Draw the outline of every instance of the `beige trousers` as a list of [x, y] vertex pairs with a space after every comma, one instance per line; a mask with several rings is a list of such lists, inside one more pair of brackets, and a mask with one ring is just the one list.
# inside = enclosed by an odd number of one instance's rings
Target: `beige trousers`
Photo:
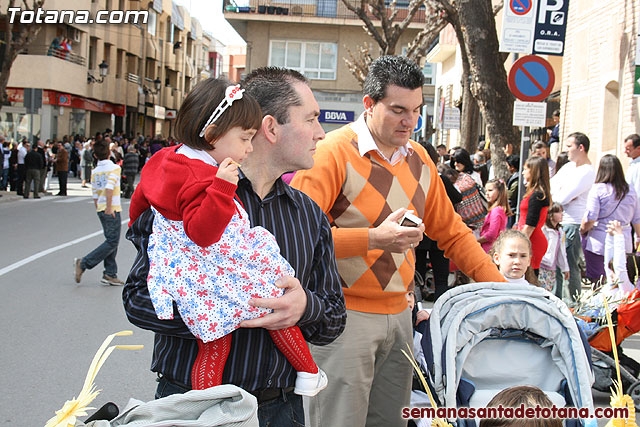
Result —
[[347, 310], [347, 319], [345, 331], [336, 341], [326, 346], [311, 346], [311, 352], [318, 366], [325, 371], [328, 377], [328, 387], [316, 396], [304, 400], [307, 427], [406, 427], [408, 421], [401, 418], [401, 408], [409, 405], [412, 374], [412, 366], [400, 350], [408, 350], [407, 344], [412, 345], [411, 312], [408, 308], [399, 314], [389, 315], [365, 313]]

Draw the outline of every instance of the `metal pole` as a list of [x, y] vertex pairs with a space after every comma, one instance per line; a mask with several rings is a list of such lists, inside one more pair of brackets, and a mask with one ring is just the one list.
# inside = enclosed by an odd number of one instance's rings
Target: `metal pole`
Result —
[[519, 220], [520, 210], [520, 204], [524, 194], [525, 189], [523, 184], [524, 184], [522, 173], [524, 164], [527, 158], [528, 158], [530, 142], [530, 128], [526, 126], [522, 128], [521, 134], [520, 155], [519, 169], [518, 186], [518, 200], [516, 212], [516, 218], [515, 223], [517, 224]]
[[33, 124], [35, 112], [36, 111], [34, 107], [35, 101], [35, 89], [30, 90], [30, 112], [29, 110], [30, 116], [30, 120], [29, 143], [33, 143], [34, 138], [33, 133]]

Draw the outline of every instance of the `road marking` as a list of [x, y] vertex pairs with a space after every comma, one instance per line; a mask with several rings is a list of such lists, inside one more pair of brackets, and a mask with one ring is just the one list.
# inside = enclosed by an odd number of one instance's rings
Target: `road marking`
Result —
[[[90, 234], [73, 240], [37, 253], [22, 260], [8, 266], [4, 268], [0, 269], [0, 277], [18, 268], [38, 259], [57, 251], [89, 239], [99, 235], [104, 234], [102, 230], [95, 232]], [[126, 224], [130, 221], [128, 218], [120, 222], [122, 224]]]
[[76, 202], [90, 200], [91, 202], [91, 197], [89, 196], [77, 196], [73, 197], [73, 196], [63, 200], [57, 200], [53, 203], [71, 203]]

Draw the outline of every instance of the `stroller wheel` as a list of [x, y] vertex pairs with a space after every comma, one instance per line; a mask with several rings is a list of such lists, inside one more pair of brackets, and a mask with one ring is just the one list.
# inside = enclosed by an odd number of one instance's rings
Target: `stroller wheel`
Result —
[[640, 411], [640, 381], [636, 381], [631, 385], [627, 388], [626, 394], [628, 394], [633, 400], [635, 407], [636, 411]]

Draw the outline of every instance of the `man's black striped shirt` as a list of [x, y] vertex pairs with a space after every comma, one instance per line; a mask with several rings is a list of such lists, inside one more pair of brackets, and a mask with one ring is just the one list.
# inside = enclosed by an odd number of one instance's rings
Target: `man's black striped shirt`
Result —
[[[298, 323], [306, 340], [315, 345], [329, 344], [342, 333], [346, 320], [345, 304], [335, 259], [331, 230], [325, 214], [309, 197], [285, 184], [281, 179], [277, 180], [272, 190], [263, 200], [254, 192], [250, 181], [241, 175], [236, 194], [246, 209], [252, 226], [262, 226], [274, 235], [281, 249], [281, 253], [293, 267], [307, 295], [307, 309]], [[123, 291], [123, 301], [128, 318], [134, 325], [156, 332], [151, 370], [160, 373], [168, 379], [191, 387], [191, 369], [197, 355], [198, 347], [195, 339], [181, 319], [174, 303], [174, 320], [159, 320], [152, 305], [146, 284], [149, 267], [147, 248], [149, 237], [152, 231], [153, 214], [149, 208], [132, 224], [126, 236], [139, 250]], [[223, 375], [223, 383], [235, 384], [249, 391], [275, 387], [282, 388], [294, 386], [296, 373], [283, 354], [278, 350], [265, 329], [239, 329], [232, 333], [232, 344]]]

